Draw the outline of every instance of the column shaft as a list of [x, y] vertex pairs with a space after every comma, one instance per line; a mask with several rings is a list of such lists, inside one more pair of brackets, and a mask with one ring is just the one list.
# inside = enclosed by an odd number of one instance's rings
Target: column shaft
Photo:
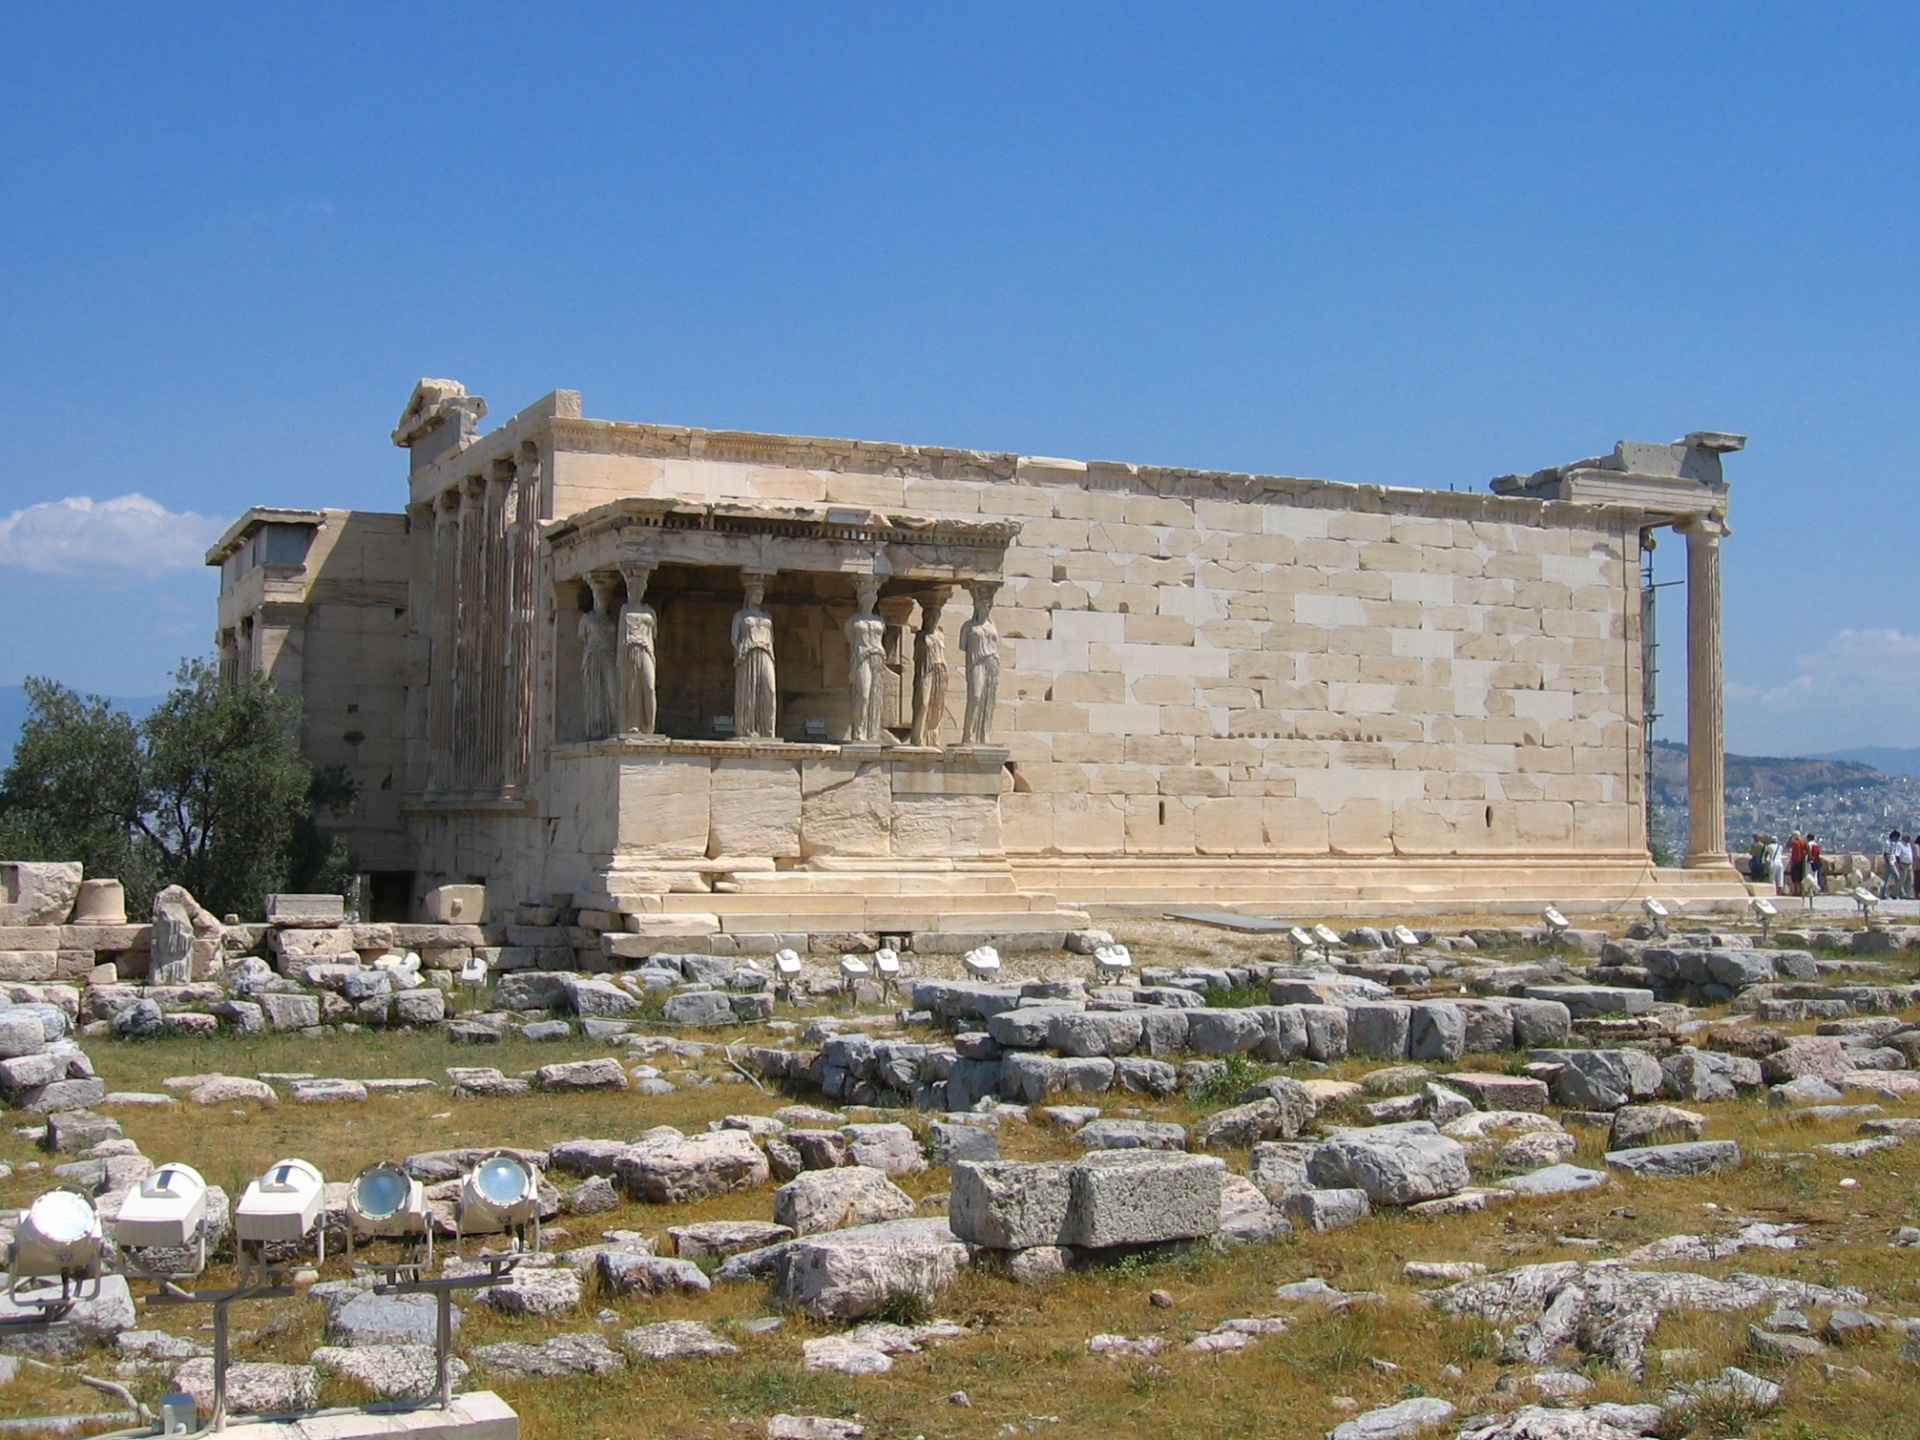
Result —
[[451, 759], [453, 651], [458, 532], [456, 512], [457, 498], [445, 493], [434, 502], [433, 539], [433, 577], [429, 627], [428, 690], [428, 790], [435, 791], [449, 788]]
[[1731, 863], [1726, 849], [1723, 666], [1721, 627], [1720, 543], [1725, 524], [1704, 516], [1685, 526], [1688, 562], [1688, 763], [1689, 829], [1685, 865], [1690, 868], [1727, 866]]

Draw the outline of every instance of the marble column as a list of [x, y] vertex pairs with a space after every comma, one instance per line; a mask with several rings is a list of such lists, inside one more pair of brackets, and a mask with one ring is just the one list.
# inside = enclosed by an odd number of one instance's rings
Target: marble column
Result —
[[482, 677], [479, 722], [480, 762], [477, 775], [481, 788], [496, 792], [505, 780], [507, 706], [506, 638], [508, 617], [504, 604], [509, 566], [508, 533], [513, 481], [513, 462], [504, 458], [491, 467], [485, 484], [481, 608], [480, 673]]
[[458, 536], [457, 516], [458, 492], [448, 490], [437, 497], [433, 507], [433, 565], [428, 658], [428, 789], [433, 792], [450, 788], [455, 588]]
[[1728, 531], [1723, 519], [1704, 515], [1679, 526], [1687, 541], [1688, 694], [1688, 764], [1689, 836], [1684, 864], [1688, 868], [1714, 868], [1731, 865], [1726, 848], [1723, 670], [1720, 541]]
[[538, 449], [530, 443], [522, 445], [515, 466], [514, 510], [510, 534], [511, 559], [507, 610], [510, 620], [507, 638], [509, 701], [505, 789], [515, 792], [526, 783], [531, 761], [534, 703], [536, 632], [536, 601], [534, 591], [540, 535], [539, 503], [542, 468]]

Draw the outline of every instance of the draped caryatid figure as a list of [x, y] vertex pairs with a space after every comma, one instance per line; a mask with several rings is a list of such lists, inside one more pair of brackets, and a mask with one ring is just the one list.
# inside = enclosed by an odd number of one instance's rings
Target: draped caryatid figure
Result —
[[944, 632], [940, 629], [942, 614], [949, 592], [943, 588], [926, 592], [920, 598], [920, 624], [915, 637], [913, 663], [914, 685], [912, 713], [911, 743], [916, 746], [937, 746], [945, 715], [948, 684], [948, 665], [946, 657]]
[[886, 693], [886, 622], [874, 611], [880, 585], [873, 577], [860, 577], [856, 583], [858, 607], [844, 627], [849, 646], [850, 740], [855, 743], [876, 743], [881, 735], [883, 707]]
[[735, 670], [735, 735], [740, 738], [776, 738], [776, 687], [772, 616], [764, 607], [766, 576], [748, 573], [744, 578], [745, 603], [733, 618], [731, 630]]
[[620, 675], [620, 719], [623, 732], [647, 735], [656, 733], [657, 699], [656, 668], [658, 614], [644, 599], [652, 568], [645, 566], [622, 566], [628, 595], [619, 617]]
[[596, 574], [587, 580], [595, 603], [582, 615], [577, 629], [582, 643], [580, 659], [585, 737], [593, 741], [614, 735], [618, 721], [618, 625], [613, 610], [613, 580]]
[[961, 631], [961, 647], [965, 656], [967, 693], [963, 724], [962, 745], [989, 745], [997, 701], [1000, 667], [998, 631], [990, 617], [996, 586], [982, 583], [971, 586], [974, 612]]

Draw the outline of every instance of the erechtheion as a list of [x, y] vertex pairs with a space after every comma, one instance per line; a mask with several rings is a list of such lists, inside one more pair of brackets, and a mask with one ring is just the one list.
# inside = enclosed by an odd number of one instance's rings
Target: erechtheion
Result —
[[1721, 458], [1741, 437], [1708, 432], [1495, 482], [1492, 494], [1416, 489], [584, 419], [577, 392], [556, 391], [484, 434], [485, 403], [454, 382], [422, 380], [392, 437], [411, 459], [403, 512], [253, 509], [208, 554], [222, 570], [218, 637], [226, 664], [263, 671], [303, 698], [309, 758], [350, 768], [360, 796], [342, 828], [368, 877], [371, 918], [413, 919], [437, 886], [480, 883], [505, 907], [562, 892], [654, 940], [733, 934], [906, 933], [923, 949], [982, 935], [1057, 934], [1094, 910], [1209, 901], [1376, 912], [1402, 905], [1620, 901], [1649, 887], [1641, 553], [1659, 526], [1686, 535], [1694, 854], [1657, 880], [1663, 895], [1740, 895], [1722, 846], [1719, 544], [1728, 505]]

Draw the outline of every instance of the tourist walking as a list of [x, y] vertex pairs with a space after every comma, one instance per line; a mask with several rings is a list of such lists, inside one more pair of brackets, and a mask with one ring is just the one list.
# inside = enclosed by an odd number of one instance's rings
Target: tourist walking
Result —
[[1822, 892], [1821, 850], [1815, 834], [1809, 830], [1806, 839], [1806, 887], [1804, 892], [1809, 899]]
[[1768, 836], [1764, 859], [1766, 874], [1777, 896], [1785, 893], [1786, 850], [1777, 836]]
[[1788, 893], [1798, 895], [1803, 893], [1807, 870], [1807, 842], [1800, 832], [1796, 831], [1791, 834], [1787, 849], [1786, 877], [1788, 882]]

